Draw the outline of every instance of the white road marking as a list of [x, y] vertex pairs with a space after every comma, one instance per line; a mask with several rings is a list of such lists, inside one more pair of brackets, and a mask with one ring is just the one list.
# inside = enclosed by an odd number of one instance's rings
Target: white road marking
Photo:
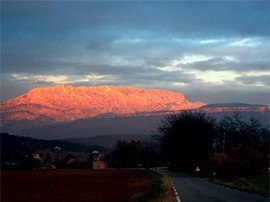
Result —
[[181, 202], [179, 195], [177, 192], [173, 181], [171, 180], [173, 185], [173, 189], [176, 197], [177, 202]]

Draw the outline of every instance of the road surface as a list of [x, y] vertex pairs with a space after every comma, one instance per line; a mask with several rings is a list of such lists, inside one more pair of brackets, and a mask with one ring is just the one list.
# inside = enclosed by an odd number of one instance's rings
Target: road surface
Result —
[[268, 202], [270, 201], [268, 197], [260, 196], [261, 195], [252, 194], [235, 190], [225, 187], [219, 185], [213, 184], [200, 178], [191, 177], [181, 173], [169, 171], [164, 169], [159, 169], [159, 172], [170, 177], [173, 181], [181, 202]]

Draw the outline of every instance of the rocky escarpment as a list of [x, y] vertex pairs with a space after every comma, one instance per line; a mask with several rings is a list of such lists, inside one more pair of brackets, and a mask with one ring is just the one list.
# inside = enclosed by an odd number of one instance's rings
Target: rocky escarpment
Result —
[[183, 94], [174, 92], [156, 89], [130, 88], [119, 88], [111, 86], [76, 87], [60, 85], [60, 86], [44, 88], [36, 88], [16, 98], [5, 101], [1, 103], [1, 111], [2, 123], [7, 123], [15, 121], [30, 120], [41, 122], [63, 122], [92, 117], [101, 116], [108, 114], [115, 115], [125, 115], [146, 112], [169, 111], [175, 111], [187, 109], [197, 109], [205, 104], [201, 102], [190, 102], [186, 100]]

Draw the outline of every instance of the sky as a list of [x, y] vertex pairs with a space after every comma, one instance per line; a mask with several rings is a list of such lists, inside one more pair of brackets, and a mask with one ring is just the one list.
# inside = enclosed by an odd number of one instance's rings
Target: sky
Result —
[[17, 96], [33, 88], [60, 84], [76, 86], [106, 85], [163, 89], [183, 93], [189, 101], [202, 101], [208, 103], [242, 102], [253, 104], [269, 104], [270, 80], [270, 43], [269, 32], [270, 28], [269, 1], [120, 1], [1, 1], [1, 101], [6, 100]]

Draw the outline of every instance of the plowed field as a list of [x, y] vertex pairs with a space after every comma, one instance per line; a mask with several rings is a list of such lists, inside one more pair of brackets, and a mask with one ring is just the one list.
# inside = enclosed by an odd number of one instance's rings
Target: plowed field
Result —
[[1, 202], [23, 201], [36, 202], [42, 201], [46, 202], [53, 201], [60, 201], [64, 202], [69, 201], [91, 201], [114, 202], [129, 201], [133, 198], [142, 195], [148, 191], [152, 183], [151, 178], [145, 171], [111, 170], [101, 170], [97, 171], [87, 170], [61, 170], [57, 171], [1, 171]]

